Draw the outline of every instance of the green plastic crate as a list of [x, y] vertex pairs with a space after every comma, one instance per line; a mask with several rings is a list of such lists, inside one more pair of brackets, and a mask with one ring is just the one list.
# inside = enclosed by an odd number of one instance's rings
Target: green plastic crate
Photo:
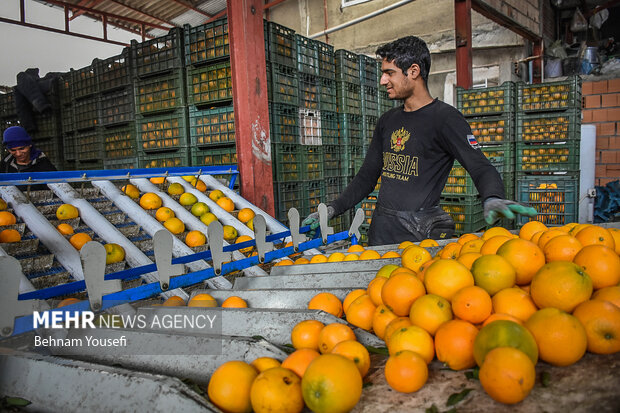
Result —
[[62, 146], [62, 139], [58, 137], [53, 137], [46, 139], [36, 139], [33, 141], [35, 147], [44, 153], [58, 170], [62, 170], [63, 151]]
[[364, 137], [363, 142], [364, 147], [366, 148], [370, 145], [378, 119], [377, 116], [364, 115], [363, 120], [363, 124], [364, 128], [363, 133]]
[[135, 95], [136, 113], [144, 115], [175, 110], [184, 107], [185, 103], [185, 95], [184, 91], [185, 85], [184, 72], [181, 70], [177, 70], [170, 73], [144, 79], [140, 79], [135, 82]]
[[339, 176], [326, 176], [324, 180], [325, 182], [325, 203], [328, 204], [334, 201], [342, 192], [344, 188], [343, 185], [343, 179]]
[[341, 145], [341, 156], [342, 160], [341, 165], [341, 176], [354, 176], [358, 172], [359, 168], [363, 162], [364, 158], [362, 146]]
[[108, 170], [109, 169], [113, 170], [122, 169], [135, 169], [140, 167], [139, 159], [136, 155], [135, 157], [122, 158], [114, 159], [104, 159], [103, 162], [104, 169]]
[[104, 161], [115, 161], [119, 159], [136, 158], [137, 162], [137, 150], [136, 129], [135, 124], [128, 125], [115, 128], [105, 128], [101, 130], [101, 134], [104, 147]]
[[581, 138], [581, 114], [579, 110], [566, 110], [565, 112], [525, 114], [518, 111], [516, 121], [516, 131], [517, 141], [527, 143], [548, 143], [564, 141], [579, 141]]
[[302, 146], [298, 144], [272, 143], [272, 161], [274, 172], [274, 181], [285, 182], [298, 181], [302, 179], [302, 164], [303, 160], [302, 151]]
[[171, 151], [155, 153], [145, 153], [139, 150], [139, 168], [160, 168], [177, 167], [190, 166], [189, 159], [189, 151], [186, 147]]
[[299, 133], [300, 131], [299, 140], [300, 144], [305, 145], [322, 145], [321, 113], [315, 110], [299, 109]]
[[361, 91], [361, 86], [357, 84], [345, 82], [336, 82], [337, 98], [338, 112], [342, 114], [346, 113], [347, 114], [362, 115], [362, 106], [360, 103], [362, 98]]
[[318, 77], [314, 75], [310, 75], [300, 72], [298, 81], [299, 83], [299, 106], [302, 108], [312, 110], [319, 110], [319, 98], [321, 90]]
[[73, 98], [71, 82], [71, 74], [70, 72], [64, 73], [60, 75], [58, 80], [59, 96], [60, 103], [64, 105], [68, 105], [72, 104]]
[[579, 202], [579, 172], [562, 175], [529, 175], [519, 174], [517, 180], [517, 201], [530, 205], [537, 210], [538, 215], [534, 217], [529, 217], [521, 215], [517, 217], [517, 225], [520, 227], [530, 220], [536, 220], [548, 226], [561, 226], [578, 220]]
[[494, 87], [466, 89], [457, 86], [457, 109], [465, 116], [483, 116], [497, 114], [503, 114], [515, 111], [516, 105], [516, 88], [514, 82], [504, 82], [502, 85]]
[[237, 154], [235, 144], [227, 147], [203, 149], [191, 148], [191, 166], [212, 166], [233, 165], [237, 165]]
[[299, 144], [299, 131], [298, 127], [299, 117], [299, 110], [297, 106], [272, 103], [269, 105], [270, 109], [271, 127], [270, 132], [271, 142], [276, 143]]
[[161, 151], [168, 151], [188, 147], [187, 114], [185, 107], [183, 109], [170, 113], [147, 117], [137, 116], [136, 124], [137, 126], [137, 138], [138, 146], [144, 153], [151, 153]]
[[359, 203], [356, 207], [356, 209], [361, 208], [364, 212], [364, 218], [363, 225], [370, 225], [372, 220], [372, 216], [376, 207], [377, 202], [377, 198], [375, 195], [371, 195]]
[[73, 132], [75, 131], [74, 112], [73, 105], [61, 105], [60, 113], [61, 127], [61, 131], [63, 134]]
[[360, 72], [358, 55], [352, 52], [343, 49], [335, 50], [335, 75], [336, 80], [360, 85]]
[[536, 144], [517, 142], [516, 147], [516, 171], [521, 172], [540, 172], [563, 171], [575, 171], [579, 170], [580, 164], [579, 156], [580, 146], [580, 141], [573, 141], [562, 143]]
[[211, 61], [228, 57], [230, 53], [228, 26], [227, 17], [193, 27], [188, 24], [184, 25], [184, 38], [185, 60], [186, 66], [199, 65]]
[[133, 39], [131, 42], [131, 47], [132, 65], [134, 69], [135, 75], [141, 78], [177, 69], [181, 69], [184, 65], [183, 32], [182, 28], [176, 27], [170, 30], [166, 35], [139, 43]]
[[297, 59], [295, 35], [295, 31], [291, 29], [273, 22], [266, 22], [269, 42], [268, 51], [268, 60], [275, 64], [285, 65], [297, 69]]
[[319, 63], [319, 76], [327, 78], [333, 80], [335, 79], [335, 60], [334, 47], [328, 44], [318, 41], [317, 43]]
[[361, 87], [362, 97], [362, 114], [366, 116], [372, 116], [377, 117], [379, 113], [379, 106], [378, 91], [376, 86], [369, 86], [365, 85]]
[[325, 201], [325, 186], [323, 180], [314, 180], [310, 181], [302, 181], [303, 213], [300, 214], [303, 216], [307, 216], [309, 214], [318, 210], [318, 205]]
[[269, 71], [268, 76], [269, 88], [270, 92], [268, 94], [269, 100], [275, 103], [282, 104], [293, 105], [298, 106], [299, 102], [299, 78], [296, 68], [280, 64], [270, 63], [267, 68]]
[[95, 59], [94, 64], [98, 85], [99, 83], [99, 92], [103, 93], [116, 89], [130, 87], [133, 81], [130, 53], [129, 49], [125, 48], [121, 54], [103, 60]]
[[362, 147], [364, 142], [363, 127], [363, 120], [362, 116], [353, 114], [343, 113], [338, 114], [339, 121], [340, 143], [346, 146]]
[[378, 75], [377, 60], [374, 58], [361, 54], [359, 56], [360, 79], [363, 86], [366, 86], [377, 89], [377, 79]]
[[536, 84], [530, 85], [520, 82], [517, 85], [517, 94], [518, 110], [526, 112], [555, 111], [569, 109], [581, 109], [581, 80], [580, 76], [574, 76], [565, 81]]
[[329, 111], [321, 111], [321, 129], [322, 145], [340, 145], [339, 130], [339, 124], [338, 113]]
[[135, 113], [133, 88], [127, 86], [126, 88], [113, 91], [106, 94], [101, 94], [99, 107], [101, 124], [103, 126], [111, 126], [125, 124], [135, 121]]
[[455, 236], [459, 236], [466, 233], [474, 233], [485, 229], [486, 227], [482, 202], [476, 195], [448, 196], [441, 195], [440, 207], [451, 216], [455, 223]]
[[79, 99], [97, 94], [99, 91], [97, 79], [94, 66], [92, 64], [78, 70], [71, 69], [70, 73], [72, 92], [72, 99]]
[[[274, 184], [275, 208], [276, 218], [281, 222], [288, 226], [288, 210], [295, 207], [299, 212], [303, 216], [302, 195], [303, 187], [302, 182], [298, 181], [290, 182], [276, 182]], [[301, 219], [305, 219], [304, 215]]]
[[103, 170], [104, 168], [104, 164], [103, 160], [80, 161], [79, 160], [75, 162], [75, 169], [78, 170]]
[[188, 104], [201, 105], [216, 103], [220, 102], [231, 101], [233, 96], [232, 87], [232, 76], [230, 62], [226, 62], [211, 64], [207, 66], [195, 68], [188, 68], [187, 75]]
[[324, 77], [319, 77], [319, 105], [321, 111], [338, 112], [337, 100], [336, 80]]
[[324, 172], [323, 168], [324, 164], [324, 157], [323, 148], [320, 146], [315, 146], [301, 145], [301, 157], [302, 161], [301, 165], [302, 169], [302, 180], [322, 180], [324, 176]]
[[77, 159], [76, 144], [76, 134], [63, 134], [62, 141], [63, 153], [65, 161], [74, 161]]
[[75, 100], [73, 105], [74, 115], [74, 125], [76, 130], [92, 129], [99, 125], [99, 100], [98, 96], [93, 96], [78, 100]]
[[[75, 136], [77, 158], [77, 162], [94, 161], [104, 160], [104, 147], [101, 134], [98, 128], [93, 130], [81, 132], [77, 132]], [[96, 169], [95, 167], [90, 169]]]
[[515, 141], [514, 118], [512, 113], [498, 116], [478, 117], [467, 119], [474, 135], [478, 143], [482, 145], [489, 145], [496, 144], [500, 145]]
[[323, 145], [324, 157], [324, 175], [326, 179], [341, 176], [341, 150], [340, 145]]
[[53, 110], [42, 114], [35, 112], [34, 117], [37, 127], [37, 131], [31, 134], [33, 139], [44, 139], [57, 138], [61, 135], [60, 131], [61, 127], [60, 118], [60, 112]]
[[209, 109], [198, 109], [194, 107], [190, 107], [189, 114], [191, 146], [201, 148], [218, 145], [227, 145], [235, 143], [235, 134], [234, 111], [233, 106], [226, 106]]
[[17, 115], [16, 110], [14, 98], [14, 92], [11, 92], [0, 94], [0, 117], [4, 118], [9, 117], [13, 117]]
[[317, 76], [319, 75], [319, 61], [318, 42], [295, 33], [296, 50], [297, 56], [297, 70], [301, 73]]

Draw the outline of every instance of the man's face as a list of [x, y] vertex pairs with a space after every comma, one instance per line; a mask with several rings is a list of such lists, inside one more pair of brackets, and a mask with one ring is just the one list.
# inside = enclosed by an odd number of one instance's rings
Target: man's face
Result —
[[390, 62], [383, 58], [381, 69], [382, 73], [380, 84], [386, 87], [390, 99], [405, 99], [413, 95], [414, 87], [414, 80], [409, 76], [405, 76], [402, 70], [395, 65], [393, 61]]
[[31, 145], [26, 145], [28, 146], [24, 146], [8, 149], [9, 153], [14, 156], [14, 157], [19, 164], [26, 164], [30, 162], [30, 159]]

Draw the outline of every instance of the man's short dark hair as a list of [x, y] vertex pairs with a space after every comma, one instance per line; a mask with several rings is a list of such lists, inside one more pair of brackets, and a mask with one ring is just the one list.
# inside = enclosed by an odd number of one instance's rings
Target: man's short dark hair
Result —
[[431, 65], [431, 61], [430, 52], [425, 42], [421, 39], [415, 36], [408, 36], [396, 40], [380, 47], [376, 50], [376, 54], [387, 61], [392, 62], [406, 74], [406, 72], [412, 64], [417, 64], [420, 68], [420, 73], [426, 85]]

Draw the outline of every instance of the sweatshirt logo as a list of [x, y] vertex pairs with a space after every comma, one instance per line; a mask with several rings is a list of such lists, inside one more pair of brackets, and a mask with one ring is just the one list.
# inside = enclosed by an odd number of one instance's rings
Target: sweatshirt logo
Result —
[[479, 149], [480, 147], [480, 146], [477, 141], [477, 140], [474, 135], [467, 135], [467, 139], [470, 145], [471, 146], [475, 149]]
[[410, 139], [410, 133], [403, 127], [393, 132], [391, 136], [391, 149], [395, 152], [399, 152], [403, 150], [406, 142]]

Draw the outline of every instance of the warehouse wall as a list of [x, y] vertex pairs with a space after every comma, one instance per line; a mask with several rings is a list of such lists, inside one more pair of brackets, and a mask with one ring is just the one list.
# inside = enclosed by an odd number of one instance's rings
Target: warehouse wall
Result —
[[596, 125], [597, 138], [596, 143], [596, 162], [595, 181], [596, 185], [604, 185], [609, 182], [620, 179], [620, 78], [589, 82], [582, 83], [583, 104], [583, 123]]

